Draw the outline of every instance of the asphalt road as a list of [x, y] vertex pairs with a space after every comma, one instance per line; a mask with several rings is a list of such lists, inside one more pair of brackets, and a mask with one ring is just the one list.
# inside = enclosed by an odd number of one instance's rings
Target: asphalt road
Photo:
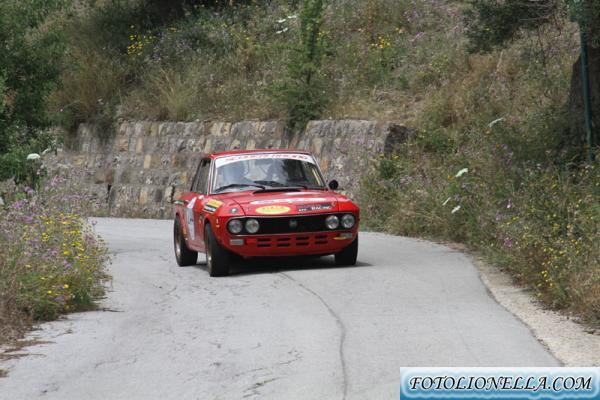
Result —
[[559, 363], [536, 341], [527, 328], [489, 296], [474, 266], [459, 252], [423, 241], [362, 232], [358, 267], [335, 268], [332, 257], [309, 261], [261, 262], [239, 269], [229, 278], [209, 278], [204, 266], [180, 268], [175, 263], [171, 242], [171, 221], [100, 219], [96, 228], [116, 254], [110, 268], [114, 278], [113, 287], [103, 304], [108, 310], [71, 315], [68, 320], [46, 324], [35, 335], [50, 342], [28, 348], [32, 355], [0, 365], [9, 369], [9, 376], [0, 380], [0, 398], [9, 400], [30, 399], [144, 399], [398, 399], [400, 366], [555, 366]]

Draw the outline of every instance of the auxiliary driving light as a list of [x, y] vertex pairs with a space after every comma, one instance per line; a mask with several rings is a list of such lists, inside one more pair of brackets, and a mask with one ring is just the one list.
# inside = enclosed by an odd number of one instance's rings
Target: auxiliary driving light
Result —
[[342, 216], [341, 220], [341, 224], [345, 229], [349, 229], [353, 227], [355, 224], [355, 217], [351, 214], [346, 214]]
[[326, 218], [325, 223], [326, 227], [331, 230], [337, 229], [339, 226], [339, 219], [338, 217], [334, 215], [331, 215]]
[[260, 226], [259, 222], [255, 219], [248, 219], [245, 224], [246, 231], [249, 233], [253, 234], [257, 233], [260, 227]]
[[238, 235], [237, 234], [241, 233], [243, 226], [242, 222], [238, 219], [233, 219], [228, 222], [227, 226], [230, 233]]

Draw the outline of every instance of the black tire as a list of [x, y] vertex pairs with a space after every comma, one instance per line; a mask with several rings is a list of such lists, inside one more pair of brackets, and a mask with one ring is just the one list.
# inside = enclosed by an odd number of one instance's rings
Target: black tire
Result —
[[219, 277], [228, 276], [229, 274], [230, 255], [228, 251], [220, 246], [212, 230], [210, 225], [206, 225], [205, 236], [206, 259], [206, 263], [209, 274], [212, 277]]
[[358, 252], [358, 235], [355, 240], [348, 246], [341, 251], [335, 254], [335, 264], [339, 266], [349, 266], [356, 265]]
[[177, 262], [180, 267], [194, 265], [197, 263], [198, 253], [194, 251], [188, 249], [185, 240], [180, 222], [179, 217], [175, 217], [174, 226], [174, 246], [175, 254]]

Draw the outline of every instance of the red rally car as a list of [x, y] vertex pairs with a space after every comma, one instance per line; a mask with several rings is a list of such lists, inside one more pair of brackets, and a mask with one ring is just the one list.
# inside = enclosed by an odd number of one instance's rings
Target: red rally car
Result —
[[196, 264], [199, 251], [206, 254], [207, 267], [211, 276], [228, 276], [230, 260], [237, 255], [243, 258], [313, 255], [317, 256], [334, 254], [336, 265], [354, 265], [357, 261], [359, 208], [346, 197], [334, 192], [338, 186], [337, 181], [331, 181], [327, 187], [317, 162], [310, 153], [300, 151], [278, 150], [248, 150], [215, 153], [201, 159], [190, 191], [174, 203], [174, 245], [177, 262], [180, 266]]

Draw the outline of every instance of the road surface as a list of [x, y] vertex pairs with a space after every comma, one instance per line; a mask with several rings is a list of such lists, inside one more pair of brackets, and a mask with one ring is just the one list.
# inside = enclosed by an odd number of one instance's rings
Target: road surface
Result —
[[126, 399], [287, 399], [398, 399], [400, 366], [555, 366], [560, 364], [535, 339], [527, 328], [489, 296], [474, 267], [464, 255], [448, 248], [418, 240], [362, 232], [358, 266], [349, 268], [334, 267], [332, 256], [310, 261], [284, 261], [258, 262], [226, 278], [209, 278], [204, 265], [182, 268], [176, 266], [171, 245], [171, 221], [100, 219], [96, 227], [115, 254], [110, 270], [115, 280], [101, 311], [74, 314], [67, 320], [46, 324], [36, 335], [49, 343], [28, 348], [32, 355], [0, 365], [9, 369], [9, 376], [0, 380], [0, 400], [28, 399]]

